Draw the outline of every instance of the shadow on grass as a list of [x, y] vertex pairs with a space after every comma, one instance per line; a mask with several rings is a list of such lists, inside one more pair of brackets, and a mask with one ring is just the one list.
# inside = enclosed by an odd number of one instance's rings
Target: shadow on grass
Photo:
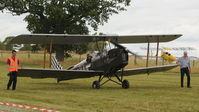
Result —
[[138, 86], [136, 87], [132, 87], [132, 89], [140, 90], [138, 89], [142, 90], [140, 89], [148, 89], [152, 90], [156, 89], [161, 90], [166, 90], [164, 89], [168, 90], [169, 88], [169, 90], [173, 89], [171, 90], [178, 89], [181, 87], [171, 86]]
[[[90, 86], [86, 84], [82, 83], [73, 83], [66, 82], [62, 83], [31, 83], [35, 85], [34, 87], [28, 88], [26, 89], [37, 90], [95, 90], [97, 89], [93, 89], [90, 83]], [[156, 86], [158, 85], [150, 86], [152, 85], [146, 86], [133, 86], [127, 89], [124, 89], [120, 86], [122, 85], [110, 85], [106, 84], [108, 85], [104, 85], [98, 90], [126, 90], [124, 91], [129, 90], [134, 91], [151, 90], [172, 90], [181, 89], [180, 87], [176, 86]]]
[[45, 90], [75, 90], [75, 89], [79, 90], [83, 89], [81, 90], [87, 90], [91, 89], [91, 85], [90, 88], [88, 85], [76, 83], [68, 83], [64, 82], [66, 83], [31, 83], [36, 86], [33, 87], [35, 88], [31, 88], [29, 89], [38, 90], [42, 90], [40, 89]]

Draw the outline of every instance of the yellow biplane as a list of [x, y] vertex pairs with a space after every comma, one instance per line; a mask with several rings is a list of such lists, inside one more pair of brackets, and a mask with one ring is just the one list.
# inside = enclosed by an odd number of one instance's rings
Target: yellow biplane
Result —
[[170, 48], [166, 47], [162, 48], [166, 51], [162, 51], [161, 57], [162, 59], [167, 61], [170, 62], [176, 61], [177, 59], [175, 56], [168, 52], [169, 49], [170, 51]]

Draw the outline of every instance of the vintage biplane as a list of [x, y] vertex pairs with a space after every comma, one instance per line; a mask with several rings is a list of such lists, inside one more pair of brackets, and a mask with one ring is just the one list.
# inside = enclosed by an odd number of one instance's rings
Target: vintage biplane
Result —
[[[161, 54], [159, 58], [163, 60], [163, 62], [166, 61], [170, 63], [176, 61], [177, 59], [177, 57], [176, 57], [169, 52], [169, 50], [170, 50], [172, 49], [167, 47], [163, 47], [158, 49], [161, 51]], [[158, 48], [150, 48], [151, 52], [151, 57], [150, 55], [151, 60], [153, 60], [157, 57], [156, 56], [152, 56], [152, 51], [156, 50]], [[143, 47], [140, 48], [143, 50], [147, 50], [147, 48]], [[145, 60], [146, 57], [147, 56], [143, 56]]]
[[[128, 80], [124, 80], [123, 76], [128, 76], [140, 74], [149, 74], [155, 72], [167, 71], [178, 66], [176, 64], [172, 65], [157, 66], [149, 67], [148, 65], [149, 49], [150, 43], [157, 43], [157, 53], [156, 64], [158, 64], [158, 51], [160, 42], [168, 42], [176, 39], [181, 36], [181, 34], [163, 35], [128, 35], [124, 36], [114, 35], [79, 35], [57, 34], [23, 34], [16, 37], [10, 41], [10, 44], [41, 44], [50, 46], [50, 59], [53, 45], [55, 47], [56, 57], [59, 61], [63, 61], [64, 53], [64, 45], [69, 44], [80, 44], [84, 43], [95, 42], [97, 47], [99, 42], [108, 42], [112, 43], [115, 47], [114, 47], [108, 51], [99, 48], [99, 52], [92, 57], [90, 61], [84, 60], [77, 64], [66, 69], [63, 69], [59, 67], [52, 67], [57, 69], [48, 68], [27, 68], [19, 69], [18, 77], [44, 78], [56, 78], [59, 83], [59, 81], [68, 80], [82, 78], [88, 78], [96, 76], [99, 76], [99, 79], [93, 82], [92, 85], [93, 88], [98, 89], [103, 85], [109, 81], [111, 81], [122, 86], [122, 88], [129, 88], [130, 86]], [[127, 69], [123, 68], [128, 65], [128, 53], [135, 54], [120, 44], [129, 44], [131, 43], [147, 43], [148, 47], [147, 54], [146, 67]], [[116, 77], [116, 80], [113, 80], [113, 77]], [[45, 67], [45, 62], [43, 66]], [[46, 52], [46, 50], [43, 51]], [[45, 60], [45, 54], [44, 57]]]
[[167, 51], [171, 49], [167, 47], [166, 48], [165, 46], [161, 52], [161, 58], [166, 61], [171, 62], [173, 62], [177, 60], [177, 57], [176, 57]]

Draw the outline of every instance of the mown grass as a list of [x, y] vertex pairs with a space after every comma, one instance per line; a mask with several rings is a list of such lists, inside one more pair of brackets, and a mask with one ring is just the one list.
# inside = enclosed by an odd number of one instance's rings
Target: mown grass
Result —
[[[179, 81], [179, 73], [174, 73], [168, 72], [151, 74], [149, 76], [145, 74], [141, 75], [125, 77], [125, 79], [128, 79], [132, 87], [128, 89], [123, 89], [118, 85], [111, 83], [111, 82], [104, 86], [99, 90], [95, 90], [91, 88], [91, 83], [99, 77], [95, 77], [86, 79], [81, 79], [66, 81], [57, 84], [55, 79], [40, 79], [22, 78], [18, 78], [18, 83], [16, 91], [10, 91], [6, 90], [7, 80], [8, 82], [6, 63], [2, 62], [6, 57], [6, 53], [0, 61], [0, 87], [0, 102], [6, 102], [19, 104], [23, 105], [27, 105], [52, 109], [58, 110], [64, 112], [72, 112], [70, 111], [79, 112], [198, 112], [199, 110], [199, 93], [199, 74], [192, 74], [191, 78], [192, 88], [179, 88], [180, 79]], [[24, 66], [31, 67], [42, 67], [41, 63], [43, 58], [41, 54], [32, 54], [31, 59], [35, 59], [35, 61], [25, 61], [27, 56], [25, 53], [24, 57], [21, 55], [19, 55], [21, 60], [23, 59]], [[77, 56], [76, 58], [66, 59], [67, 64], [72, 64], [79, 61]], [[129, 67], [134, 66], [131, 62]]]

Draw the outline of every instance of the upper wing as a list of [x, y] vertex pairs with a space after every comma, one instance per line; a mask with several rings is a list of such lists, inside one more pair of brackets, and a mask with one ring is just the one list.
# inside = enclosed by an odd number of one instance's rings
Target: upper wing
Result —
[[165, 35], [120, 35], [122, 36], [116, 35], [100, 35], [94, 36], [96, 35], [77, 35], [59, 34], [21, 34], [23, 35], [19, 35], [12, 39], [9, 43], [12, 44], [49, 44], [51, 40], [53, 44], [61, 45], [70, 44], [78, 44], [91, 42], [100, 41], [107, 41], [111, 39], [113, 41], [120, 43], [144, 43], [151, 42], [149, 43], [158, 42], [168, 42], [176, 39], [183, 35], [179, 34]]
[[64, 70], [50, 69], [30, 68], [27, 68], [23, 69], [19, 69], [18, 75], [19, 77], [23, 77], [40, 78], [56, 78], [68, 80], [70, 79], [85, 78], [93, 77], [99, 75], [103, 73], [104, 72], [98, 71], [91, 71], [75, 70], [77, 71], [73, 70]]
[[[148, 74], [155, 72], [161, 72], [169, 70], [174, 68], [178, 66], [179, 65], [176, 64], [172, 65], [167, 65], [161, 66], [147, 67], [140, 68], [130, 69], [126, 69], [123, 71], [123, 75], [126, 76], [132, 75], [143, 74], [147, 73]], [[122, 74], [122, 71], [118, 71], [119, 74]]]
[[180, 34], [176, 34], [172, 35], [133, 35], [119, 36], [117, 39], [119, 44], [120, 43], [146, 43], [151, 42], [149, 43], [162, 42], [168, 42], [176, 39], [180, 37], [181, 36], [183, 35]]

